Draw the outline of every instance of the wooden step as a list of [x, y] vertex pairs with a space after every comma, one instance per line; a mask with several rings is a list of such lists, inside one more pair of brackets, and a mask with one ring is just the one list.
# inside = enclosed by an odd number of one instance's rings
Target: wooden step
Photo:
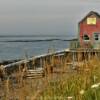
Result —
[[39, 68], [35, 70], [30, 69], [32, 70], [28, 70], [25, 76], [28, 78], [39, 78], [44, 76], [44, 72], [43, 68]]
[[34, 79], [43, 78], [43, 76], [34, 76], [30, 77], [27, 77], [27, 79]]

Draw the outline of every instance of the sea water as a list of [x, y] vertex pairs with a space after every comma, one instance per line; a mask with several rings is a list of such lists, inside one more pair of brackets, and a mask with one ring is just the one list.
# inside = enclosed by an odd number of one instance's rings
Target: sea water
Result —
[[25, 54], [27, 54], [29, 58], [30, 57], [38, 55], [45, 53], [47, 53], [49, 49], [52, 49], [56, 51], [59, 50], [65, 49], [69, 47], [69, 42], [71, 42], [66, 40], [68, 40], [73, 38], [74, 37], [64, 36], [49, 36], [45, 35], [41, 36], [31, 35], [33, 36], [0, 36], [0, 61], [9, 60], [19, 59], [23, 59], [25, 58]]

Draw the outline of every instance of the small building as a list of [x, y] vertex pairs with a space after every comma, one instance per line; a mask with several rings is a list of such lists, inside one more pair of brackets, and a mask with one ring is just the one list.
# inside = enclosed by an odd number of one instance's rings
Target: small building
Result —
[[79, 38], [79, 43], [82, 48], [91, 48], [98, 49], [99, 48], [100, 50], [100, 15], [96, 12], [92, 11], [90, 12], [80, 21], [78, 25], [79, 31], [78, 40]]

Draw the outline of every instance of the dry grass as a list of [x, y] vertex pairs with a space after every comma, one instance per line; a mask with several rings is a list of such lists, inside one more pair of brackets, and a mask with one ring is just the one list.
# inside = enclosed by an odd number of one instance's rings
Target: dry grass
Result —
[[[45, 77], [37, 79], [23, 79], [23, 75], [24, 75], [23, 71], [20, 69], [19, 68], [19, 72], [15, 73], [15, 77], [12, 79], [8, 77], [7, 80], [2, 81], [0, 85], [0, 100], [100, 100], [100, 86], [96, 83], [99, 83], [100, 81], [100, 63], [97, 57], [98, 56], [93, 57], [87, 61], [87, 60], [82, 61], [78, 58], [77, 64], [74, 66], [77, 66], [76, 70], [72, 70], [68, 68], [71, 68], [68, 66], [66, 62], [69, 61], [68, 56], [66, 57], [56, 59], [56, 61], [54, 57], [51, 57], [49, 62], [48, 63], [48, 59], [45, 59], [43, 63], [47, 68], [46, 70], [47, 72]], [[56, 66], [53, 70], [52, 72], [51, 69], [53, 67]], [[98, 85], [97, 87], [95, 86]], [[91, 87], [94, 86], [93, 88]], [[81, 61], [81, 65], [80, 63]]]
[[[82, 68], [82, 69], [81, 73], [77, 73], [77, 72], [63, 74], [59, 75], [59, 78], [58, 79], [49, 81], [47, 89], [46, 89], [39, 99], [40, 100], [100, 100], [100, 85], [98, 85], [100, 82], [100, 63], [98, 59], [98, 57], [97, 59], [96, 57], [92, 59], [87, 62], [86, 60], [82, 66], [78, 66]], [[84, 66], [84, 70], [83, 68]], [[78, 71], [80, 71], [79, 69]]]

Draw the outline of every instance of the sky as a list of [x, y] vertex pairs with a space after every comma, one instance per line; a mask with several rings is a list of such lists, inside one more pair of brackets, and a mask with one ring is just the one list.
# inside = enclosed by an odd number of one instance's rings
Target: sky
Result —
[[91, 11], [95, 11], [99, 13], [100, 13], [100, 0], [0, 0], [0, 35], [46, 35], [76, 35], [78, 32], [78, 26], [77, 28], [78, 23], [85, 15]]

